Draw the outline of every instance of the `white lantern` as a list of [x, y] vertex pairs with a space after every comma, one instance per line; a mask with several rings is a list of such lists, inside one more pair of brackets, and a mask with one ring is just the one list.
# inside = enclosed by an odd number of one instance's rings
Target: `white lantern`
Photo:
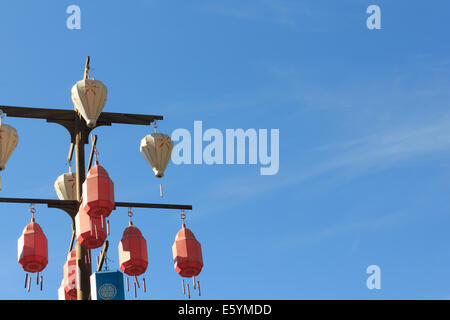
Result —
[[76, 178], [74, 173], [70, 172], [61, 175], [57, 178], [54, 184], [54, 187], [58, 197], [61, 200], [77, 200], [76, 191]]
[[16, 129], [9, 125], [0, 122], [0, 170], [4, 170], [6, 163], [14, 151], [18, 144], [18, 135]]
[[164, 171], [170, 159], [173, 148], [173, 142], [169, 136], [165, 134], [159, 133], [154, 133], [146, 136], [141, 140], [140, 151], [147, 162], [152, 168], [154, 172], [156, 177], [160, 178], [164, 176]]
[[74, 104], [75, 108], [82, 116], [85, 120], [88, 127], [93, 128], [96, 126], [96, 122], [98, 118], [104, 107], [107, 95], [107, 89], [101, 81], [92, 79], [85, 79], [77, 82], [72, 88], [72, 100]]

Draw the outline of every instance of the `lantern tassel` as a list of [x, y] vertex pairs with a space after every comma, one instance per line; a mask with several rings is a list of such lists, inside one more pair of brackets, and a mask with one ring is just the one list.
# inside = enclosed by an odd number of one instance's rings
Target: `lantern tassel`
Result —
[[28, 273], [26, 273], [25, 278], [25, 288], [24, 286], [25, 290], [27, 288], [28, 278]]
[[144, 277], [143, 279], [143, 287], [145, 293], [146, 291], [146, 282]]
[[184, 280], [183, 278], [182, 280], [182, 286], [184, 296], [186, 293], [185, 285]]
[[109, 220], [107, 220], [107, 235], [109, 236], [110, 235], [110, 231]]
[[135, 299], [137, 296], [136, 283], [135, 281], [134, 283], [134, 293]]
[[41, 275], [40, 280], [40, 289], [42, 292], [43, 286], [43, 275]]
[[126, 278], [127, 292], [129, 292], [129, 278], [128, 277]]
[[31, 278], [31, 275], [30, 275], [28, 283], [28, 290], [26, 291], [30, 292], [31, 280], [32, 276]]
[[135, 280], [135, 283], [137, 283], [137, 287], [140, 288], [139, 282], [137, 276], [134, 276]]
[[97, 227], [96, 225], [94, 226], [95, 230], [95, 234], [96, 240], [98, 240], [98, 236]]
[[198, 280], [197, 282], [198, 292], [199, 296], [201, 296], [200, 284]]
[[196, 281], [195, 276], [192, 277], [193, 281], [193, 287], [195, 291], [196, 288]]
[[36, 277], [36, 285], [39, 285], [39, 272], [37, 272]]
[[162, 183], [160, 185], [160, 197], [163, 198], [163, 194]]
[[187, 285], [188, 298], [190, 299], [191, 298], [190, 291], [189, 282]]

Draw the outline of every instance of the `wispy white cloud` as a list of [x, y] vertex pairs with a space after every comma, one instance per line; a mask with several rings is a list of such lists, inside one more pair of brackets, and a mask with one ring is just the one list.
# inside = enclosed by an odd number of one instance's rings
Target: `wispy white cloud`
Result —
[[[254, 175], [245, 177], [231, 178], [227, 181], [220, 182], [214, 190], [223, 196], [236, 197], [243, 197], [256, 196], [269, 191], [302, 183], [308, 180], [320, 177], [329, 177], [337, 174], [347, 179], [359, 176], [369, 171], [379, 171], [419, 157], [428, 156], [434, 153], [444, 151], [450, 151], [450, 116], [445, 116], [437, 120], [427, 123], [414, 123], [390, 129], [370, 135], [347, 141], [340, 142], [315, 150], [319, 153], [316, 158], [320, 158], [320, 152], [332, 153], [327, 158], [320, 162], [307, 167], [281, 167], [279, 175], [272, 177], [254, 177]], [[261, 179], [271, 180], [261, 184]], [[282, 152], [279, 157], [282, 164], [283, 160]], [[301, 157], [301, 153], [297, 153], [296, 157]], [[291, 163], [296, 159], [290, 159]]]

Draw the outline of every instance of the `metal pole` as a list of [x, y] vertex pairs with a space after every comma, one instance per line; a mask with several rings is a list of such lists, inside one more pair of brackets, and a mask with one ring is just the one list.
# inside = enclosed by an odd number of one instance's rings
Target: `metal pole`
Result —
[[[88, 258], [88, 249], [83, 248], [77, 241], [76, 246], [77, 274], [76, 272], [77, 294], [77, 300], [88, 300], [90, 296], [90, 286], [91, 264]], [[80, 202], [82, 194], [82, 185], [85, 179], [85, 159], [84, 146], [85, 136], [87, 133], [87, 128], [80, 117], [79, 115], [75, 121], [76, 140], [75, 144], [76, 158], [76, 188], [77, 198]]]

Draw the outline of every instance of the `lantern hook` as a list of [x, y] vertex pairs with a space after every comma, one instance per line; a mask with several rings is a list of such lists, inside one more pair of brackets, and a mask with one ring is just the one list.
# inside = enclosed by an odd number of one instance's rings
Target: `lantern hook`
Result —
[[30, 205], [30, 209], [29, 210], [32, 215], [32, 220], [34, 223], [35, 219], [34, 214], [36, 213], [36, 209], [34, 208], [34, 204], [31, 203]]
[[185, 227], [185, 223], [186, 215], [184, 212], [184, 210], [182, 210], [181, 213], [180, 217], [181, 217], [182, 222], [182, 226]]
[[98, 150], [96, 146], [94, 146], [95, 163], [97, 166], [98, 164], [98, 160], [99, 154]]
[[153, 124], [154, 130], [155, 130], [155, 134], [157, 134], [157, 129], [158, 125], [156, 119]]
[[128, 216], [130, 220], [129, 224], [132, 225], [133, 225], [132, 220], [133, 212], [132, 214], [131, 207], [129, 207], [128, 214]]

